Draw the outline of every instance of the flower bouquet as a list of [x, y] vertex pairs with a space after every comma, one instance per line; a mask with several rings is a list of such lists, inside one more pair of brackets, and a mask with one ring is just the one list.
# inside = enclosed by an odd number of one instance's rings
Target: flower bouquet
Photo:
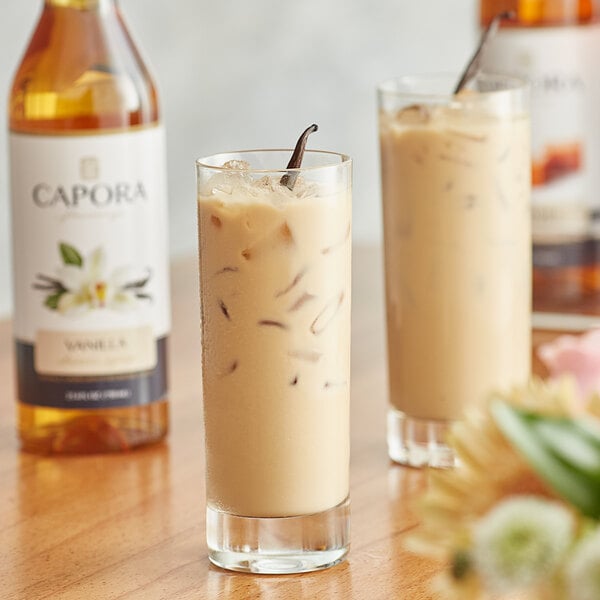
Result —
[[415, 552], [447, 560], [448, 567], [433, 583], [439, 597], [461, 599], [600, 600], [600, 395], [600, 331], [594, 331], [580, 337], [565, 336], [539, 349], [539, 355], [550, 371], [550, 381], [533, 380], [527, 386], [491, 395], [486, 405], [453, 428], [449, 442], [454, 447], [459, 465], [453, 470], [431, 472], [429, 488], [418, 507], [422, 524], [407, 541], [408, 547]]

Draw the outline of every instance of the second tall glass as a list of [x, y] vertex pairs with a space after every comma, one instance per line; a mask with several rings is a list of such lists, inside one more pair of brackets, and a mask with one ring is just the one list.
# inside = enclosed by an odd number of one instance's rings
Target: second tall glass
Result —
[[405, 77], [386, 82], [378, 89], [383, 197], [390, 409], [388, 415], [388, 446], [391, 459], [414, 466], [452, 466], [455, 459], [444, 441], [447, 424], [462, 417], [466, 408], [483, 402], [492, 389], [525, 382], [530, 370], [531, 251], [530, 246], [530, 135], [526, 87], [517, 79], [483, 75], [476, 78], [470, 90], [453, 96], [454, 77]]

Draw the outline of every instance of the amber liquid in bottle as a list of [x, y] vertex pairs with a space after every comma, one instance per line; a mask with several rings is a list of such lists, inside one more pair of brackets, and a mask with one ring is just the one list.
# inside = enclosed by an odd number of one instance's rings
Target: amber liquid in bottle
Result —
[[[128, 33], [115, 0], [45, 0], [41, 16], [14, 79], [9, 104], [9, 121], [11, 134], [31, 134], [35, 136], [82, 136], [115, 134], [157, 127], [159, 120], [159, 111], [155, 87]], [[18, 420], [22, 449], [38, 453], [88, 453], [121, 451], [160, 440], [166, 435], [168, 426], [168, 406], [165, 396], [152, 402], [107, 408], [59, 408], [18, 400]], [[70, 379], [78, 381], [111, 379], [110, 375]], [[54, 381], [69, 381], [69, 378], [53, 377]]]
[[495, 52], [485, 65], [486, 70], [507, 72], [528, 78], [532, 86], [533, 162], [532, 166], [533, 224], [533, 307], [535, 311], [590, 314], [600, 314], [600, 184], [597, 174], [600, 163], [600, 130], [597, 117], [598, 103], [591, 94], [598, 94], [600, 79], [600, 29], [598, 23], [598, 8], [592, 0], [481, 0], [481, 25], [485, 27], [497, 13], [507, 10], [515, 12], [515, 18], [503, 23]]

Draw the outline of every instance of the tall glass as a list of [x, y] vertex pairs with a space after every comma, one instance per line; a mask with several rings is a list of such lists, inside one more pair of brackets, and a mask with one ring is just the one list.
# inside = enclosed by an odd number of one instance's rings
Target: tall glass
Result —
[[390, 408], [388, 414], [388, 450], [393, 461], [414, 466], [453, 466], [454, 456], [444, 441], [448, 424], [462, 417], [467, 408], [482, 402], [492, 390], [524, 382], [530, 374], [531, 251], [530, 246], [530, 135], [527, 88], [519, 79], [480, 74], [471, 89], [454, 96], [451, 92], [458, 78], [451, 76], [407, 77], [387, 81], [378, 88], [383, 203]]
[[197, 161], [204, 408], [206, 443], [207, 535], [210, 561], [223, 568], [260, 573], [290, 573], [322, 569], [340, 562], [349, 550], [349, 449], [351, 161], [347, 156], [328, 152], [306, 151], [301, 169], [285, 170], [292, 150], [261, 150], [214, 155]]

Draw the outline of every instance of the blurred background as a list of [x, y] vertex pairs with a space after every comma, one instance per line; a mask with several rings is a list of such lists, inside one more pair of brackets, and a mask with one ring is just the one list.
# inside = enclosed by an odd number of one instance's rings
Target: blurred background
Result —
[[[476, 20], [477, 0], [303, 0], [299, 2], [256, 0], [250, 2], [186, 0], [121, 0], [120, 4], [133, 37], [157, 79], [167, 131], [170, 214], [170, 247], [172, 258], [196, 252], [195, 157], [234, 149], [268, 147], [292, 147], [302, 129], [316, 121], [321, 129], [311, 137], [308, 147], [346, 152], [354, 158], [354, 242], [377, 244], [381, 238], [381, 225], [375, 85], [386, 78], [402, 74], [462, 70], [479, 36]], [[0, 112], [5, 115], [10, 83], [43, 4], [43, 0], [22, 0], [2, 3], [0, 69]], [[0, 128], [0, 319], [11, 312], [10, 240], [6, 128]]]

